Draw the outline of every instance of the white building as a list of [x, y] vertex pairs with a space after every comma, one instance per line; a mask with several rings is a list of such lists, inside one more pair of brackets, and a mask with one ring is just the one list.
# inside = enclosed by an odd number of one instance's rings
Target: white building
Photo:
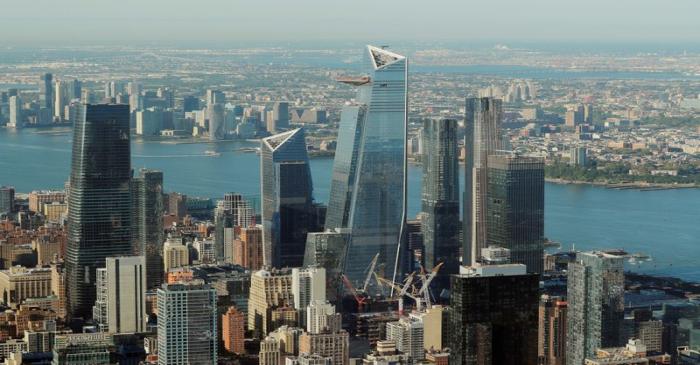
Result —
[[146, 285], [145, 258], [141, 256], [130, 256], [126, 257], [110, 257], [106, 259], [106, 267], [97, 270], [97, 299], [93, 308], [93, 315], [102, 331], [113, 333], [129, 333], [145, 331], [147, 317], [146, 316], [145, 299]]

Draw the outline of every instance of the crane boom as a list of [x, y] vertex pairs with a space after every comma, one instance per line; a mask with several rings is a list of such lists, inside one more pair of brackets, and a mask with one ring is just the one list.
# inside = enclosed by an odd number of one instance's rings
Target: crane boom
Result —
[[367, 276], [364, 282], [363, 288], [363, 292], [367, 292], [367, 289], [371, 278], [375, 270], [377, 262], [379, 257], [379, 253], [377, 253], [372, 260], [370, 264]]

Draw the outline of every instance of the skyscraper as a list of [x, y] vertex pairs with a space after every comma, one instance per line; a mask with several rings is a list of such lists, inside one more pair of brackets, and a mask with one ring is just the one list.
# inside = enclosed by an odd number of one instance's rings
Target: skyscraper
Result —
[[130, 181], [131, 175], [130, 152], [129, 117], [128, 105], [116, 105], [112, 104], [90, 105], [79, 105], [79, 117], [74, 129], [70, 183], [67, 248], [65, 261], [69, 312], [72, 317], [89, 316], [95, 299], [95, 277], [96, 269], [104, 266], [106, 257], [122, 256], [131, 254], [131, 206]]
[[128, 333], [141, 332], [145, 331], [146, 317], [145, 297], [146, 289], [145, 260], [143, 256], [128, 256], [126, 257], [110, 257], [106, 259], [106, 267], [97, 269], [98, 284], [97, 289], [98, 294], [93, 313], [94, 318], [100, 325], [103, 331], [113, 333]]
[[540, 359], [540, 363], [544, 365], [566, 365], [566, 342], [567, 320], [567, 302], [558, 297], [551, 297], [547, 295], [543, 295], [539, 306], [538, 355]]
[[424, 121], [422, 133], [423, 141], [422, 211], [424, 215], [421, 222], [424, 248], [424, 266], [428, 271], [442, 262], [443, 265], [435, 282], [438, 286], [438, 290], [449, 288], [449, 275], [458, 273], [460, 264], [458, 255], [460, 244], [460, 213], [457, 144], [457, 121], [453, 119], [429, 119]]
[[226, 313], [222, 315], [222, 338], [225, 350], [238, 354], [243, 354], [245, 350], [244, 348], [245, 332], [245, 313], [239, 311], [233, 306], [228, 308]]
[[349, 228], [350, 236], [343, 258], [343, 270], [352, 281], [359, 282], [364, 279], [364, 272], [375, 255], [379, 253], [379, 266], [384, 268], [384, 276], [389, 278], [396, 275], [399, 250], [406, 219], [406, 152], [407, 102], [407, 73], [408, 61], [406, 57], [375, 46], [367, 46], [365, 55], [367, 64], [366, 76], [356, 78], [344, 78], [339, 81], [358, 87], [357, 103], [343, 108], [334, 163], [325, 229]]
[[4, 186], [0, 186], [0, 215], [4, 214], [13, 213], [15, 206], [15, 189], [12, 187]]
[[313, 208], [313, 190], [304, 131], [303, 129], [296, 129], [262, 139], [261, 145], [261, 183], [264, 259], [264, 265], [277, 268], [286, 267], [301, 267], [303, 262], [307, 232], [316, 230]]
[[463, 263], [467, 266], [476, 262], [482, 248], [486, 247], [487, 237], [487, 209], [486, 205], [488, 180], [488, 156], [502, 148], [500, 126], [502, 119], [502, 100], [489, 97], [483, 98], [467, 98], [465, 110], [465, 148], [466, 152], [465, 171], [465, 184], [463, 217]]
[[424, 343], [424, 326], [422, 321], [416, 317], [410, 316], [400, 318], [399, 321], [386, 323], [387, 340], [394, 341], [396, 345], [397, 350], [409, 355], [414, 364], [425, 358]]
[[595, 251], [577, 253], [575, 262], [569, 263], [568, 272], [567, 298], [568, 302], [567, 345], [567, 364], [583, 364], [586, 357], [594, 355], [596, 349], [620, 346], [625, 340], [621, 338], [624, 315], [624, 257], [613, 252], [609, 253]]
[[54, 93], [53, 76], [51, 73], [47, 73], [41, 76], [40, 91], [40, 108], [46, 108], [50, 111], [53, 111]]
[[453, 275], [451, 279], [451, 292], [450, 333], [449, 346], [452, 351], [450, 355], [450, 363], [469, 365], [486, 364], [511, 365], [536, 365], [538, 360], [538, 324], [539, 278], [536, 274], [527, 274], [523, 264], [507, 264], [501, 265], [476, 266], [462, 269], [460, 275]]
[[290, 117], [289, 110], [289, 102], [275, 102], [273, 109], [273, 118], [275, 130], [284, 130], [289, 128]]
[[164, 284], [157, 292], [158, 312], [159, 316], [157, 333], [158, 341], [158, 365], [216, 364], [218, 350], [216, 292], [201, 280], [194, 280], [189, 282], [182, 282], [174, 284]]
[[17, 95], [9, 96], [9, 120], [7, 126], [11, 128], [22, 128], [24, 124], [24, 116], [22, 106], [22, 101], [21, 97]]
[[164, 213], [163, 194], [163, 172], [155, 170], [140, 169], [138, 174], [132, 181], [132, 197], [134, 202], [133, 211], [133, 223], [134, 242], [133, 253], [145, 256], [146, 262], [146, 272], [147, 288], [156, 288], [163, 282], [164, 273], [163, 264], [163, 248], [164, 236], [163, 217]]
[[511, 249], [511, 262], [525, 264], [529, 273], [543, 273], [544, 213], [544, 162], [541, 158], [521, 156], [516, 154], [506, 154], [488, 156], [488, 186], [486, 206], [487, 212], [487, 244]]

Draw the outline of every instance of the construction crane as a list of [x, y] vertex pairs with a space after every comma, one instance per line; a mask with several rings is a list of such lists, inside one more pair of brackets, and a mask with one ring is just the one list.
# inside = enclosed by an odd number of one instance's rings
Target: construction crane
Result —
[[361, 296], [359, 295], [350, 281], [345, 274], [342, 274], [341, 277], [344, 284], [353, 296], [358, 305], [358, 312], [362, 312], [363, 307], [366, 303], [367, 297]]
[[[424, 301], [425, 306], [427, 309], [432, 308], [432, 303], [430, 297], [429, 288], [430, 284], [436, 276], [441, 267], [444, 263], [440, 263], [434, 267], [428, 275], [425, 275], [425, 273], [421, 274], [422, 281], [422, 285], [415, 296], [416, 296], [417, 300], [416, 299], [417, 310], [420, 311], [423, 303], [420, 301]], [[420, 271], [424, 272], [423, 267]]]
[[372, 260], [370, 264], [366, 278], [362, 289], [364, 293], [366, 293], [368, 288], [369, 283], [374, 273], [379, 257], [379, 253], [377, 253]]
[[387, 285], [391, 287], [397, 293], [396, 298], [398, 301], [399, 309], [398, 307], [399, 315], [403, 315], [404, 311], [404, 296], [408, 296], [415, 300], [416, 298], [413, 294], [409, 292], [409, 287], [410, 289], [413, 282], [415, 273], [411, 273], [406, 279], [402, 286], [390, 280], [381, 277], [375, 273], [375, 276], [378, 283]]

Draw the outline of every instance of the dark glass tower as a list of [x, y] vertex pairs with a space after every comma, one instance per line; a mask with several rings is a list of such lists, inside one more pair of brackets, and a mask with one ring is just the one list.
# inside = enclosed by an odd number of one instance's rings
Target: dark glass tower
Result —
[[500, 126], [502, 118], [502, 100], [490, 98], [467, 98], [465, 109], [465, 148], [466, 152], [465, 169], [465, 184], [463, 217], [463, 263], [470, 266], [479, 258], [482, 248], [486, 247], [487, 228], [486, 224], [487, 214], [486, 208], [488, 156], [498, 150], [502, 149]]
[[544, 161], [540, 158], [520, 156], [513, 154], [488, 156], [487, 241], [489, 245], [496, 245], [510, 249], [511, 255], [511, 262], [525, 264], [528, 272], [537, 273], [543, 273], [544, 212]]
[[313, 210], [312, 183], [304, 131], [300, 128], [262, 139], [261, 147], [261, 184], [264, 260], [266, 266], [278, 268], [285, 267], [300, 267], [303, 263], [307, 232], [317, 230]]
[[449, 317], [450, 349], [450, 363], [468, 365], [486, 364], [511, 365], [536, 365], [538, 360], [538, 317], [539, 295], [539, 276], [525, 273], [524, 265], [494, 265], [473, 269], [468, 273], [453, 275], [451, 279], [451, 309]]
[[71, 317], [89, 317], [95, 300], [96, 292], [96, 269], [105, 266], [105, 257], [129, 255], [132, 251], [131, 219], [132, 207], [130, 188], [131, 169], [130, 162], [130, 146], [129, 109], [128, 105], [105, 104], [94, 105], [79, 105], [77, 124], [74, 127], [70, 184], [68, 227], [68, 242], [65, 262], [66, 270], [68, 309]]
[[442, 262], [443, 265], [435, 282], [439, 291], [449, 288], [449, 275], [458, 273], [459, 269], [460, 224], [459, 207], [458, 159], [457, 152], [457, 121], [453, 119], [429, 119], [424, 121], [423, 128], [423, 159], [422, 210], [423, 214], [422, 225], [424, 252], [424, 266], [428, 271]]
[[164, 213], [163, 194], [163, 173], [157, 170], [141, 169], [138, 174], [132, 181], [132, 191], [134, 218], [133, 222], [134, 244], [133, 250], [136, 255], [144, 255], [146, 259], [146, 282], [147, 288], [154, 288], [162, 285], [164, 274], [162, 253], [164, 238], [163, 217]]
[[54, 93], [53, 76], [51, 73], [47, 73], [41, 76], [40, 93], [40, 108], [46, 108], [53, 113], [54, 97]]

